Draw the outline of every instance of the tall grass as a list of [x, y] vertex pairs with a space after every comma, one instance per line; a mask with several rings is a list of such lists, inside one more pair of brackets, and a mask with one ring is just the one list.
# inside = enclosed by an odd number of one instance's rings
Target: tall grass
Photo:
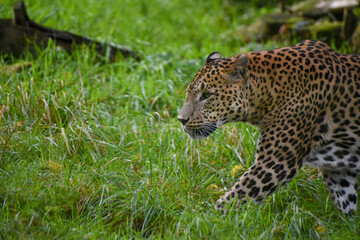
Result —
[[[253, 162], [256, 149], [257, 129], [247, 124], [229, 124], [202, 142], [190, 141], [175, 118], [184, 100], [186, 86], [211, 51], [220, 51], [226, 56], [250, 49], [236, 40], [236, 26], [249, 19], [240, 15], [245, 12], [245, 5], [235, 3], [230, 12], [227, 1], [141, 1], [86, 0], [78, 1], [45, 1], [35, 0], [26, 3], [31, 18], [44, 25], [128, 46], [144, 54], [145, 58], [141, 62], [123, 61], [112, 63], [97, 60], [92, 49], [82, 48], [70, 55], [51, 46], [40, 52], [37, 59], [27, 55], [23, 61], [33, 63], [19, 72], [3, 73], [0, 79], [0, 239], [53, 239], [57, 238], [76, 239], [132, 238], [257, 239], [308, 239], [349, 237], [358, 240], [360, 225], [360, 217], [347, 218], [335, 210], [316, 170], [304, 169], [296, 179], [270, 197], [261, 205], [248, 204], [223, 216], [212, 208], [214, 203]], [[10, 17], [12, 1], [1, 3], [0, 12], [3, 17]]]

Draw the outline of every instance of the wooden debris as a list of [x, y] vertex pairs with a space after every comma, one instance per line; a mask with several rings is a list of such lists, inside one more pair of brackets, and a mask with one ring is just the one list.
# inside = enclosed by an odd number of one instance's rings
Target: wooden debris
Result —
[[354, 9], [359, 11], [360, 0], [305, 0], [294, 5], [288, 8], [288, 11], [284, 11], [283, 5], [280, 13], [265, 14], [258, 21], [251, 25], [239, 28], [239, 34], [243, 41], [251, 41], [255, 40], [260, 42], [268, 40], [279, 40], [291, 42], [294, 37], [298, 40], [307, 39], [318, 39], [330, 44], [334, 42], [336, 47], [340, 47], [345, 40], [354, 44], [353, 37], [360, 35], [356, 33], [358, 24], [358, 18], [355, 13]]
[[23, 0], [14, 4], [14, 19], [0, 19], [0, 54], [5, 55], [12, 56], [16, 58], [24, 55], [28, 51], [36, 56], [36, 48], [44, 48], [47, 46], [50, 39], [54, 41], [56, 45], [61, 47], [66, 51], [70, 53], [79, 45], [84, 45], [94, 46], [96, 51], [100, 56], [107, 57], [109, 61], [114, 62], [118, 57], [118, 52], [125, 58], [132, 58], [139, 60], [140, 56], [135, 52], [133, 50], [110, 43], [103, 43], [90, 38], [80, 36], [69, 32], [57, 30], [40, 25], [31, 20], [28, 15]]

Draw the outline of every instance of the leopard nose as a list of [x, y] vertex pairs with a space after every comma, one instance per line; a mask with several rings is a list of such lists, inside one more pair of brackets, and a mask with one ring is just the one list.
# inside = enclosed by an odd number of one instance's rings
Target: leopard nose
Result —
[[178, 120], [183, 124], [181, 125], [185, 125], [189, 120], [189, 119], [180, 118], [179, 116]]

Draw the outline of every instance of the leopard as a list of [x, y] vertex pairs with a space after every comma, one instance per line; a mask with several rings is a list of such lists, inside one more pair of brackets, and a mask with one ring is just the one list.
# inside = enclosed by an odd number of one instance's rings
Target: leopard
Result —
[[215, 209], [227, 213], [230, 205], [237, 207], [250, 201], [259, 204], [277, 189], [295, 178], [304, 164], [317, 169], [324, 181], [327, 190], [335, 206], [345, 215], [352, 215], [357, 212], [358, 186], [358, 175], [360, 171], [360, 55], [339, 53], [319, 40], [304, 40], [294, 45], [270, 50], [242, 53], [231, 57], [223, 58], [219, 52], [214, 52], [207, 56], [204, 64], [186, 88], [185, 102], [177, 115], [183, 129], [192, 139], [200, 140], [207, 137], [224, 124], [234, 122], [245, 122], [257, 127], [259, 134], [254, 162], [235, 183], [215, 204]]

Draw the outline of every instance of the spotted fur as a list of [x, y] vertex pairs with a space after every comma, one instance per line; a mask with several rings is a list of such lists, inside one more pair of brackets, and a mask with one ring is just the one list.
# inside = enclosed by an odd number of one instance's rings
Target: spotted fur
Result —
[[350, 214], [357, 210], [357, 197], [358, 179], [357, 175], [360, 171], [360, 55], [346, 55], [338, 53], [320, 41], [306, 40], [292, 46], [266, 51], [246, 53], [223, 59], [217, 51], [209, 55], [204, 66], [199, 70], [194, 79], [187, 87], [186, 101], [178, 116], [186, 132], [193, 138], [198, 139], [205, 138], [223, 124], [230, 122], [248, 122], [259, 127], [260, 135], [258, 142], [256, 161], [224, 196], [219, 199], [216, 208], [223, 209], [226, 202], [234, 201], [239, 204], [248, 200], [260, 202], [279, 186], [293, 179], [303, 164], [308, 164], [319, 169], [334, 203], [343, 213]]

